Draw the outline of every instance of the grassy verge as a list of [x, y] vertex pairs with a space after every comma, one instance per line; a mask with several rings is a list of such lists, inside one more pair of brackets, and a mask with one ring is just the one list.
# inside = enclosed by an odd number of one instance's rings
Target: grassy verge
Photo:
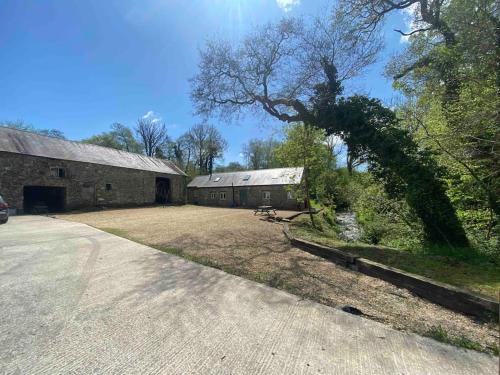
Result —
[[[450, 336], [446, 330], [442, 326], [438, 325], [439, 326], [432, 326], [429, 330], [422, 333], [423, 336], [429, 337], [441, 342], [471, 350], [481, 351], [481, 345], [465, 337], [466, 336], [454, 337]], [[498, 347], [492, 349], [494, 353], [498, 356]]]
[[[500, 288], [500, 264], [487, 258], [473, 257], [467, 261], [457, 259], [451, 256], [437, 255], [426, 253], [420, 250], [412, 251], [360, 243], [347, 243], [338, 239], [337, 234], [334, 229], [324, 223], [321, 229], [312, 228], [307, 218], [299, 217], [290, 224], [290, 230], [296, 236], [314, 242], [346, 251], [377, 262], [436, 280], [463, 288], [467, 290], [487, 296], [498, 300]], [[321, 220], [320, 214], [317, 219]]]

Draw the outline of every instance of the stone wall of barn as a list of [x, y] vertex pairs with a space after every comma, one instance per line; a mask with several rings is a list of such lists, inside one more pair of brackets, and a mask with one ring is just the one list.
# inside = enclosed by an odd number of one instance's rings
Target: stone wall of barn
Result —
[[[288, 193], [288, 187], [283, 185], [270, 185], [266, 186], [256, 186], [234, 187], [234, 201], [233, 198], [233, 187], [203, 188], [188, 188], [188, 199], [189, 203], [194, 204], [210, 206], [231, 207], [247, 207], [252, 208], [263, 205], [269, 205], [279, 209], [296, 210], [301, 210], [304, 206], [302, 202], [298, 202], [297, 199]], [[246, 195], [246, 203], [241, 199]], [[267, 195], [270, 199], [265, 199]]]
[[[186, 198], [185, 181], [185, 176], [167, 174], [95, 164], [55, 159], [10, 153], [0, 152], [0, 193], [11, 206], [22, 212], [23, 206], [23, 190], [25, 186], [65, 187], [65, 209], [72, 209], [97, 206], [118, 206], [151, 204], [155, 202], [156, 192], [156, 177], [170, 178], [170, 202], [180, 204], [185, 203]], [[62, 168], [64, 172], [64, 177], [54, 176], [54, 168]]]

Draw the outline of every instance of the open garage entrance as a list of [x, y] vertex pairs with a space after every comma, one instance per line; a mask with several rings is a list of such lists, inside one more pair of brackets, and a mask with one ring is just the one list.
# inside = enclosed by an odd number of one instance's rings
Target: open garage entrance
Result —
[[25, 186], [23, 190], [24, 203], [23, 208], [24, 212], [36, 214], [36, 213], [59, 212], [64, 211], [65, 208], [66, 188], [62, 187], [34, 186]]
[[157, 177], [156, 180], [156, 193], [155, 202], [161, 204], [165, 204], [170, 202], [170, 180], [169, 178]]

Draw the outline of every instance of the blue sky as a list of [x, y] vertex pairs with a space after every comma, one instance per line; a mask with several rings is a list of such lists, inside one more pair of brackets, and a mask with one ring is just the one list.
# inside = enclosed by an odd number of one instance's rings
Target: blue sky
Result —
[[[63, 131], [67, 138], [77, 140], [108, 130], [111, 123], [120, 122], [132, 127], [138, 118], [148, 113], [161, 118], [168, 126], [170, 136], [175, 138], [201, 119], [195, 117], [189, 95], [189, 80], [197, 71], [198, 51], [206, 39], [218, 35], [228, 36], [235, 40], [242, 37], [249, 30], [265, 22], [277, 20], [282, 17], [299, 15], [312, 16], [324, 11], [332, 1], [312, 0], [121, 0], [94, 1], [58, 0], [32, 1], [2, 0], [0, 4], [0, 120], [22, 120], [41, 128], [54, 128]], [[390, 20], [386, 34], [386, 48], [381, 54], [379, 61], [362, 77], [352, 83], [353, 89], [389, 102], [398, 95], [391, 90], [391, 83], [382, 76], [383, 67], [390, 56], [405, 46], [392, 28], [404, 27], [403, 15]], [[217, 126], [230, 144], [224, 162], [241, 161], [239, 154], [242, 146], [248, 139], [276, 134], [281, 126], [267, 117], [246, 117], [237, 123], [221, 123], [214, 118], [210, 122]]]

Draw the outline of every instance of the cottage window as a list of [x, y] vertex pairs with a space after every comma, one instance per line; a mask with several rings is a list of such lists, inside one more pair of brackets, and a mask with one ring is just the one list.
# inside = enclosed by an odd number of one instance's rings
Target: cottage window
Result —
[[108, 183], [105, 185], [105, 190], [107, 191], [111, 191], [112, 189], [112, 184]]
[[50, 175], [53, 177], [64, 178], [66, 175], [65, 170], [64, 168], [56, 167], [51, 167], [50, 170]]
[[264, 200], [270, 200], [271, 198], [271, 192], [269, 191], [263, 191], [262, 195]]
[[294, 195], [292, 191], [288, 191], [287, 194], [287, 199], [292, 200], [294, 199]]
[[215, 198], [216, 200], [216, 192], [211, 192], [210, 194], [210, 198], [214, 200]]
[[219, 199], [222, 200], [226, 200], [226, 192], [219, 192]]

